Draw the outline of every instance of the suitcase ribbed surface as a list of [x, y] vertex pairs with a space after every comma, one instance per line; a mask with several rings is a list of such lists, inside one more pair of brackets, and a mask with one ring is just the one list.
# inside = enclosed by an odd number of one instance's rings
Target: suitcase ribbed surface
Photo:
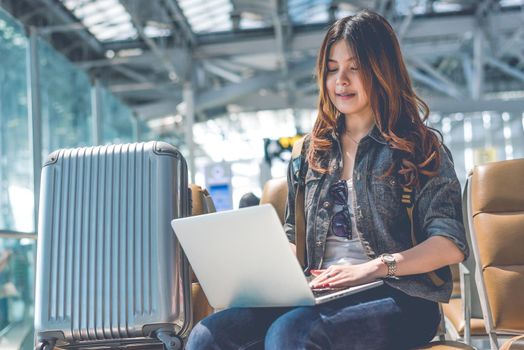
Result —
[[85, 340], [124, 338], [140, 335], [129, 330], [140, 324], [156, 318], [159, 311], [158, 294], [158, 246], [162, 244], [154, 233], [162, 230], [155, 215], [159, 209], [156, 204], [166, 201], [159, 197], [157, 178], [159, 169], [155, 160], [145, 148], [152, 145], [145, 143], [63, 150], [58, 153], [57, 161], [47, 173], [47, 203], [41, 203], [47, 206], [51, 215], [45, 226], [46, 249], [45, 254], [49, 259], [41, 258], [47, 268], [41, 271], [49, 276], [40, 276], [49, 289], [40, 302], [41, 313], [49, 318], [42, 320], [47, 326], [55, 324], [69, 324], [71, 329], [65, 330], [66, 338]]

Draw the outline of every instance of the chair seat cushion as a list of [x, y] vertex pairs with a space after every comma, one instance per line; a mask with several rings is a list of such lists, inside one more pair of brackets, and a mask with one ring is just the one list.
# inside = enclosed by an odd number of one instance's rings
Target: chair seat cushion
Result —
[[195, 324], [204, 318], [213, 313], [213, 309], [210, 305], [199, 283], [195, 282], [192, 285], [192, 293], [193, 315], [193, 324]]
[[[450, 321], [457, 332], [460, 336], [464, 335], [465, 322], [462, 310], [462, 300], [458, 298], [456, 299], [451, 299], [449, 303], [445, 304], [442, 304], [443, 312], [446, 318]], [[487, 335], [483, 319], [475, 318], [471, 318], [471, 335], [476, 336]]]
[[436, 342], [432, 342], [427, 345], [423, 347], [417, 348], [417, 350], [427, 349], [436, 350], [448, 350], [459, 349], [474, 350], [476, 349], [466, 344], [454, 341], [434, 341]]
[[510, 339], [504, 343], [500, 350], [524, 350], [524, 335], [520, 335]]

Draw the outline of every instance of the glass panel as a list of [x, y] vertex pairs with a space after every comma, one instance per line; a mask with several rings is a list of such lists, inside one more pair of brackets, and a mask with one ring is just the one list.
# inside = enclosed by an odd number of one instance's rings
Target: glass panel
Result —
[[513, 156], [515, 159], [520, 158], [524, 158], [524, 113], [510, 113], [510, 118], [508, 123], [510, 127], [511, 131], [511, 136], [510, 140], [512, 144], [513, 148]]
[[5, 12], [0, 9], [0, 194], [0, 230], [34, 232], [33, 213], [33, 189], [31, 176], [32, 172], [32, 155], [30, 149], [28, 130], [27, 88], [26, 73], [27, 40], [21, 26]]
[[43, 40], [38, 40], [38, 54], [40, 74], [42, 121], [42, 129], [43, 137], [42, 141], [44, 162], [49, 153], [59, 148], [87, 146], [91, 144], [91, 88], [90, 81], [86, 73], [75, 66]]
[[4, 239], [0, 238], [0, 343], [11, 345], [15, 348], [31, 349], [33, 333], [32, 328], [34, 310], [34, 268], [35, 264], [34, 257], [35, 241], [30, 239]]
[[138, 119], [137, 125], [138, 129], [138, 140], [136, 141], [142, 142], [154, 140], [159, 140], [161, 139], [157, 133], [149, 127], [149, 126], [147, 122], [142, 120], [143, 119]]
[[109, 143], [117, 144], [122, 143], [134, 142], [134, 122], [133, 113], [131, 109], [109, 91], [107, 89], [101, 88], [102, 116], [102, 143], [108, 144]]
[[489, 162], [520, 158], [524, 157], [524, 121], [522, 113], [495, 112], [460, 113], [450, 114], [441, 118], [434, 115], [430, 119], [430, 126], [442, 131], [445, 143], [451, 151], [454, 159], [455, 167], [459, 181], [464, 185], [468, 172], [475, 166]]

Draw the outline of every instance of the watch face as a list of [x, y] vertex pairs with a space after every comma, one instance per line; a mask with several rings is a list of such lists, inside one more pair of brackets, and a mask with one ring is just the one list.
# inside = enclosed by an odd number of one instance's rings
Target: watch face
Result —
[[391, 263], [395, 262], [395, 260], [393, 256], [391, 255], [384, 255], [384, 260], [389, 263]]

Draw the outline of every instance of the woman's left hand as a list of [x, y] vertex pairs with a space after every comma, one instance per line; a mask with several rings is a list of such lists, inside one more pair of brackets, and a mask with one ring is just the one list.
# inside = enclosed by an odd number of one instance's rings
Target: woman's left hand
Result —
[[310, 282], [310, 286], [313, 288], [338, 288], [355, 286], [371, 282], [380, 277], [380, 265], [377, 265], [373, 260], [362, 264], [354, 265], [333, 265], [324, 270], [311, 270], [312, 275], [317, 277]]

